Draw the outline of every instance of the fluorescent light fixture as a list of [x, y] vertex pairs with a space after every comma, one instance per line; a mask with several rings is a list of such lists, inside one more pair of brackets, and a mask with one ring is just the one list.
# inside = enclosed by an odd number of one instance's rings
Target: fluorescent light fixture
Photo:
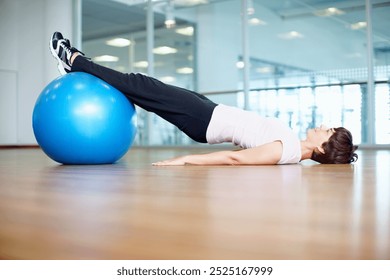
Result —
[[178, 68], [176, 71], [177, 73], [182, 74], [192, 74], [193, 72], [193, 68], [187, 67], [181, 67], [183, 68]]
[[131, 41], [127, 39], [123, 38], [113, 38], [115, 39], [107, 40], [106, 43], [107, 45], [117, 47], [126, 47], [130, 45], [131, 43]]
[[179, 6], [193, 6], [203, 4], [208, 4], [208, 0], [175, 0], [175, 4]]
[[247, 13], [248, 15], [252, 15], [256, 12], [255, 11], [253, 3], [253, 0], [248, 0], [247, 3]]
[[255, 26], [258, 25], [266, 25], [268, 24], [264, 21], [258, 18], [250, 18], [248, 21], [249, 25]]
[[139, 68], [147, 68], [149, 64], [148, 63], [147, 61], [137, 61], [139, 62], [135, 62], [133, 65], [134, 67]]
[[[181, 6], [192, 6], [204, 4], [208, 4], [210, 2], [207, 0], [171, 0], [174, 1], [176, 5]], [[139, 5], [144, 5], [147, 0], [112, 0], [110, 1], [116, 2], [130, 6]], [[159, 3], [166, 1], [164, 0], [152, 0], [152, 3], [161, 4]]]
[[330, 7], [322, 10], [318, 10], [313, 13], [317, 16], [323, 17], [327, 17], [332, 16], [345, 14], [345, 12], [337, 8], [334, 7]]
[[175, 30], [176, 33], [187, 36], [193, 36], [194, 32], [194, 28], [192, 26], [188, 26], [190, 27], [179, 28]]
[[367, 24], [367, 22], [363, 21], [359, 22], [357, 22], [350, 25], [350, 28], [353, 30], [357, 30], [361, 29], [366, 28]]
[[170, 76], [166, 76], [164, 77], [160, 77], [159, 80], [165, 83], [171, 83], [175, 81], [176, 80], [175, 77]]
[[162, 47], [157, 47], [153, 49], [153, 53], [155, 54], [162, 55], [172, 54], [177, 53], [178, 50], [174, 48], [166, 46], [160, 46]]
[[236, 67], [240, 69], [243, 69], [245, 65], [243, 61], [239, 61], [236, 63]]
[[169, 29], [174, 27], [176, 24], [176, 23], [175, 19], [171, 19], [167, 18], [164, 23], [166, 27], [167, 28]]
[[126, 68], [126, 67], [120, 65], [120, 66], [115, 67], [115, 71], [116, 70], [123, 73], [124, 71], [125, 73], [127, 69]]
[[[128, 6], [143, 5], [147, 2], [149, 1], [147, 0], [111, 0], [111, 1], [123, 4]], [[156, 3], [157, 5], [165, 0], [152, 0], [152, 4]], [[190, 0], [188, 1], [192, 1], [194, 0]], [[179, 0], [174, 0], [177, 1]]]
[[167, 28], [173, 28], [176, 24], [176, 22], [174, 16], [174, 2], [171, 0], [169, 0], [166, 6], [165, 14], [166, 18], [164, 23]]
[[282, 39], [289, 40], [302, 38], [304, 37], [303, 34], [300, 33], [296, 31], [290, 31], [290, 32], [278, 34], [278, 37]]
[[273, 72], [273, 67], [267, 66], [263, 66], [265, 67], [260, 67], [256, 69], [256, 72], [263, 74], [265, 74]]
[[93, 61], [98, 62], [115, 62], [119, 61], [119, 58], [115, 56], [107, 55], [100, 55], [102, 56], [97, 56], [92, 59]]

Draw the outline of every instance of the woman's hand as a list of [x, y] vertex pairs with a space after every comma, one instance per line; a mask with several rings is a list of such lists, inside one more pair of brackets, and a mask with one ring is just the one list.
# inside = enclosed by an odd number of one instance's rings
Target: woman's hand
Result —
[[179, 157], [178, 157], [166, 160], [153, 163], [151, 164], [154, 166], [181, 166], [186, 165], [186, 160], [185, 160], [187, 156], [181, 156]]

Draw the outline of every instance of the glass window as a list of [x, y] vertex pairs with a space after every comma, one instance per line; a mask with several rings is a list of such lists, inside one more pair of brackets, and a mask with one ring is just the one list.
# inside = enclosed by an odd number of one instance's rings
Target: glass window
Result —
[[[272, 87], [288, 90], [276, 90], [277, 106], [278, 108], [274, 114], [288, 121], [291, 127], [298, 130], [299, 134], [303, 137], [307, 128], [316, 127], [324, 123], [330, 127], [346, 126], [354, 136], [354, 142], [361, 143], [361, 134], [366, 133], [360, 125], [362, 116], [362, 92], [360, 84], [366, 81], [366, 35], [361, 23], [365, 20], [364, 1], [342, 1], [329, 3], [322, 1], [254, 1], [254, 12], [249, 18], [251, 45], [250, 53], [251, 59], [251, 88], [258, 87], [264, 92], [273, 95], [275, 91], [266, 89]], [[257, 106], [251, 99], [251, 106]]]
[[[250, 110], [256, 111], [261, 115], [281, 118], [303, 138], [307, 129], [324, 124], [334, 127], [344, 126], [352, 132], [356, 144], [367, 143], [370, 135], [370, 126], [375, 126], [375, 144], [390, 144], [390, 129], [389, 84], [390, 68], [388, 16], [390, 8], [386, 1], [372, 0], [373, 37], [375, 68], [375, 95], [369, 96], [367, 82], [367, 28], [365, 0], [339, 1], [320, 1], [308, 0], [296, 1], [276, 0], [272, 1], [248, 0], [249, 62], [250, 91], [247, 100], [243, 93], [243, 64], [241, 0], [196, 0], [176, 1], [153, 1], [154, 17], [154, 76], [164, 82], [197, 91], [206, 95], [215, 102], [241, 107], [248, 101]], [[83, 0], [83, 49], [95, 60], [102, 64], [123, 72], [147, 72], [148, 63], [147, 58], [146, 1], [100, 0]], [[138, 138], [136, 144], [167, 145], [194, 144], [190, 139], [173, 126], [156, 116], [148, 116], [140, 110]], [[375, 106], [375, 123], [368, 123], [369, 104], [371, 100]], [[175, 24], [165, 25], [168, 20], [175, 19]], [[121, 47], [110, 44], [119, 38], [115, 43], [122, 43]]]
[[377, 144], [390, 144], [390, 91], [389, 87], [390, 69], [390, 46], [389, 21], [390, 7], [387, 1], [382, 1], [374, 0], [372, 6], [373, 36], [373, 40], [375, 71], [375, 79], [376, 83], [375, 90], [375, 139]]
[[[83, 39], [82, 49], [95, 62], [121, 72], [136, 72], [148, 74], [146, 12], [147, 6], [144, 1], [131, 1], [127, 2], [119, 1], [83, 0], [83, 25], [82, 29]], [[196, 84], [196, 50], [195, 46], [196, 24], [180, 16], [180, 10], [170, 10], [168, 15], [169, 1], [160, 1], [153, 4], [155, 29], [154, 30], [154, 44], [153, 48], [154, 62], [154, 77], [166, 83], [195, 90]], [[149, 114], [137, 107], [138, 123], [138, 131], [135, 144], [165, 145], [180, 144], [187, 144], [192, 141], [172, 125], [153, 114]], [[175, 19], [175, 23], [166, 24], [167, 19]]]

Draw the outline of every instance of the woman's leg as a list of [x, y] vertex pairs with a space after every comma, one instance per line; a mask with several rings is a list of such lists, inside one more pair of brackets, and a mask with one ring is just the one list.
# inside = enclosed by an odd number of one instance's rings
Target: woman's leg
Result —
[[206, 143], [206, 132], [214, 109], [217, 105], [207, 98], [195, 92], [181, 88], [165, 84], [158, 80], [144, 75], [131, 73], [127, 74], [118, 72], [109, 68], [96, 64], [82, 56], [77, 56], [74, 61], [71, 70], [73, 72], [85, 72], [100, 78], [119, 90], [133, 103], [146, 110], [155, 113], [164, 119], [176, 126], [194, 140], [198, 142]]

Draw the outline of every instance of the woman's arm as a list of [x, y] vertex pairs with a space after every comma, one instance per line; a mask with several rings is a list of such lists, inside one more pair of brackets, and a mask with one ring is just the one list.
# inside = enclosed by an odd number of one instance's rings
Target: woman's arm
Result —
[[277, 164], [280, 160], [282, 155], [283, 147], [281, 141], [276, 141], [253, 148], [236, 151], [222, 151], [205, 154], [187, 155], [155, 163], [152, 164], [158, 166], [177, 165], [264, 165]]

